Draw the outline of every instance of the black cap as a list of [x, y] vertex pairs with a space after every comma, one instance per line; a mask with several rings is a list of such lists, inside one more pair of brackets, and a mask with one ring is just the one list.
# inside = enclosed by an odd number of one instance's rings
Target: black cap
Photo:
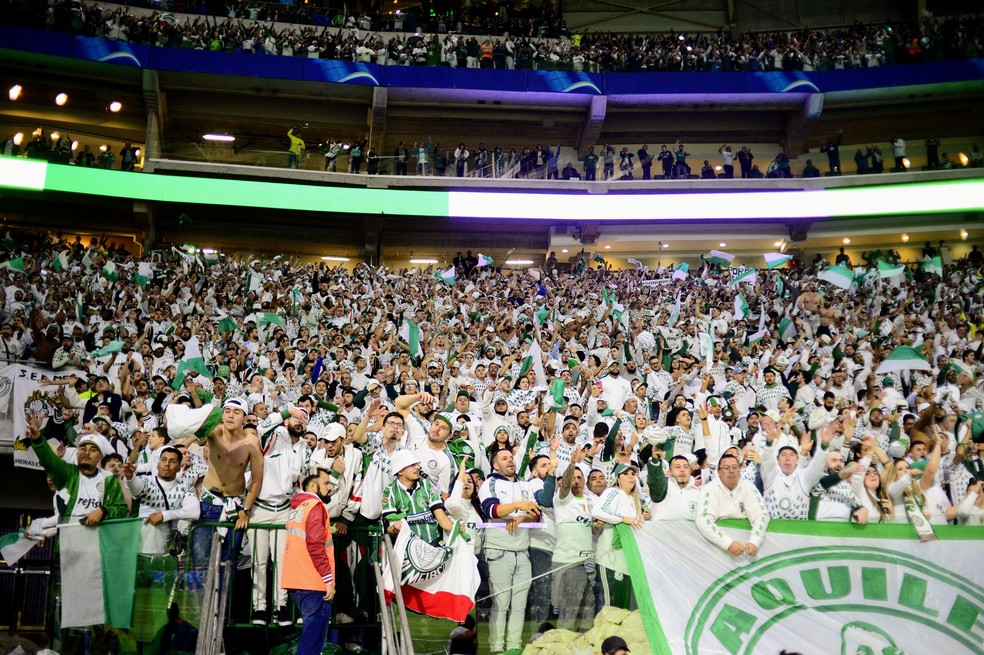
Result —
[[618, 636], [610, 636], [603, 641], [601, 647], [601, 652], [606, 655], [612, 654], [619, 650], [623, 649], [627, 652], [630, 652], [624, 639]]

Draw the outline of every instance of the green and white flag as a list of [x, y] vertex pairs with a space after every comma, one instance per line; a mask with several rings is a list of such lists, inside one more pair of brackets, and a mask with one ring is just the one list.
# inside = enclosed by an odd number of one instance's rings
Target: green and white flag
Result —
[[38, 540], [24, 536], [24, 530], [20, 530], [0, 536], [0, 555], [7, 567], [12, 567], [38, 543]]
[[146, 262], [140, 262], [138, 265], [137, 273], [133, 275], [133, 280], [143, 289], [145, 290], [150, 280], [153, 276], [153, 270], [151, 264]]
[[0, 264], [0, 268], [24, 274], [25, 272], [25, 265], [22, 257], [16, 257]]
[[16, 245], [9, 229], [5, 234], [2, 240], [0, 240], [0, 247], [12, 252]]
[[479, 267], [491, 266], [495, 263], [492, 258], [479, 253], [477, 257], [478, 261], [476, 265], [477, 269]]
[[529, 348], [526, 356], [523, 360], [519, 376], [524, 376], [531, 368], [534, 372], [535, 378], [535, 386], [546, 386], [546, 378], [542, 360], [543, 358], [543, 352], [538, 342], [534, 339]]
[[852, 285], [854, 281], [854, 272], [852, 269], [839, 265], [829, 267], [818, 273], [817, 277], [821, 280], [828, 282], [843, 289], [849, 289]]
[[776, 273], [776, 285], [777, 293], [780, 298], [785, 298], [787, 295], [786, 289], [783, 278], [780, 274]]
[[780, 339], [786, 342], [792, 341], [796, 338], [798, 331], [794, 321], [788, 318], [783, 317], [780, 321], [779, 327]]
[[689, 264], [685, 262], [681, 262], [674, 270], [671, 276], [673, 280], [683, 280], [687, 279], [689, 272]]
[[107, 345], [92, 352], [91, 356], [95, 358], [102, 357], [114, 353], [121, 352], [125, 344], [123, 341], [113, 340]]
[[[846, 523], [772, 520], [765, 535], [761, 530], [750, 533], [747, 521], [703, 519], [705, 493], [697, 502], [697, 530], [693, 521], [644, 522], [639, 530], [615, 525], [641, 616], [631, 626], [617, 626], [631, 653], [652, 653], [656, 655], [770, 655], [786, 650], [837, 655], [881, 655], [966, 654], [982, 652], [981, 618], [984, 614], [984, 572], [979, 556], [984, 544], [978, 527], [934, 525], [939, 540], [922, 544], [911, 525], [871, 523], [861, 526]], [[756, 544], [758, 553], [735, 557], [725, 550], [731, 542]], [[666, 553], [673, 553], [673, 566], [666, 566]]]
[[782, 266], [791, 260], [793, 256], [780, 253], [766, 253], [763, 255], [768, 269], [770, 270]]
[[674, 327], [678, 320], [680, 315], [681, 309], [681, 304], [680, 295], [678, 292], [675, 299], [674, 305], [670, 313], [668, 323], [669, 327]]
[[876, 371], [877, 375], [887, 373], [911, 370], [929, 371], [933, 370], [931, 364], [925, 360], [919, 350], [910, 346], [899, 346], [893, 350], [891, 354], [879, 365]]
[[96, 528], [85, 527], [76, 522], [59, 525], [62, 596], [66, 601], [61, 603], [61, 628], [109, 625], [119, 629], [131, 628], [135, 593], [137, 562], [140, 545], [140, 531], [142, 520], [138, 518], [106, 521]]
[[119, 278], [119, 274], [115, 263], [111, 261], [107, 261], [104, 265], [101, 272], [104, 277], [111, 282], [116, 282]]
[[539, 309], [534, 314], [534, 318], [536, 325], [542, 327], [544, 323], [548, 320], [551, 313], [550, 310], [544, 309]]
[[186, 343], [186, 349], [184, 357], [178, 363], [174, 379], [171, 385], [173, 389], [180, 389], [184, 382], [188, 372], [194, 371], [208, 379], [212, 379], [213, 376], [206, 366], [204, 360], [199, 341], [197, 336], [193, 336]]
[[238, 325], [233, 318], [226, 316], [219, 321], [218, 325], [218, 329], [220, 333], [227, 333], [234, 332], [238, 329]]
[[903, 275], [905, 271], [905, 266], [901, 265], [895, 266], [880, 260], [877, 263], [877, 268], [879, 276], [883, 279], [887, 278], [891, 278]]
[[735, 316], [736, 320], [745, 320], [750, 314], [750, 309], [747, 301], [743, 294], [738, 293], [734, 301], [735, 309]]
[[566, 383], [563, 379], [557, 378], [551, 383], [550, 390], [550, 401], [548, 404], [548, 410], [559, 410], [564, 407], [567, 402], [565, 395]]
[[420, 337], [421, 335], [419, 327], [414, 321], [408, 319], [401, 327], [399, 333], [399, 337], [408, 343], [410, 355], [415, 358], [422, 356], [422, 349], [420, 343]]
[[747, 340], [750, 345], [760, 342], [764, 337], [768, 335], [768, 331], [766, 328], [766, 321], [767, 315], [763, 307], [760, 313], [758, 327], [756, 332], [748, 336]]
[[258, 327], [263, 327], [272, 324], [283, 328], [285, 325], [283, 318], [276, 313], [270, 312], [264, 312], [257, 315], [258, 323], [257, 322]]
[[593, 258], [592, 258], [594, 262], [601, 264], [603, 266], [607, 267], [607, 263], [603, 256], [600, 254], [595, 254]]
[[445, 271], [438, 270], [433, 276], [446, 284], [450, 286], [454, 285], [456, 280], [456, 276], [455, 267], [453, 266]]
[[754, 285], [757, 281], [757, 276], [756, 269], [752, 268], [745, 271], [734, 277], [730, 283], [731, 286], [736, 286], [740, 283], [748, 283]]
[[196, 244], [188, 242], [184, 244], [180, 249], [186, 254], [193, 256], [197, 253], [198, 248]]
[[83, 268], [88, 269], [92, 267], [94, 263], [94, 260], [92, 256], [92, 251], [87, 249], [83, 255], [81, 261]]
[[923, 269], [925, 272], [938, 275], [942, 277], [942, 261], [940, 255], [926, 260], [923, 264]]
[[61, 252], [53, 258], [51, 266], [54, 271], [62, 271], [68, 269], [69, 262], [68, 251], [66, 250]]
[[703, 260], [709, 264], [725, 267], [730, 266], [735, 257], [734, 255], [723, 251], [715, 250], [711, 250], [708, 257], [702, 257]]

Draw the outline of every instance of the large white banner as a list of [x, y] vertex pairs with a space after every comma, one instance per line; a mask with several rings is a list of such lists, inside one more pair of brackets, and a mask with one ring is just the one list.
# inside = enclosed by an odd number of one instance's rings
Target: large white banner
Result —
[[59, 399], [57, 386], [42, 386], [42, 380], [61, 380], [76, 375], [85, 376], [84, 372], [69, 370], [56, 372], [29, 366], [15, 364], [0, 368], [0, 414], [5, 415], [0, 418], [0, 446], [13, 447], [14, 466], [41, 469], [33, 452], [27, 443], [25, 414], [30, 413], [40, 416], [44, 425], [48, 420], [61, 421], [61, 404]]
[[[774, 655], [784, 650], [810, 655], [956, 655], [984, 653], [984, 528], [945, 525], [936, 529], [940, 540], [921, 544], [909, 525], [853, 525], [794, 521], [772, 521], [764, 545], [755, 558], [736, 558], [703, 540], [692, 522], [652, 522], [623, 541], [635, 591], [654, 655]], [[747, 542], [748, 529], [724, 528], [741, 543]]]

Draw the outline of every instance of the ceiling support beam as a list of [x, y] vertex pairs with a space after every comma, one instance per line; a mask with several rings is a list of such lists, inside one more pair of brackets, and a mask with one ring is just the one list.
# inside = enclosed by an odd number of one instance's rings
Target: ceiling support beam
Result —
[[822, 113], [825, 96], [821, 93], [811, 93], [806, 96], [802, 105], [799, 110], [788, 117], [785, 135], [781, 143], [784, 152], [792, 159], [797, 158], [804, 150], [811, 134]]
[[597, 144], [603, 129], [605, 120], [607, 113], [607, 96], [592, 96], [587, 116], [585, 122], [578, 135], [576, 146], [579, 159], [584, 156], [589, 148]]

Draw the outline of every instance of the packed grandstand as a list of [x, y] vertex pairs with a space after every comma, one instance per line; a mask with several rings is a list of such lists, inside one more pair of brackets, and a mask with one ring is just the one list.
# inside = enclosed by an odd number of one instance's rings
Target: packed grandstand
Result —
[[[934, 98], [979, 97], [982, 18], [964, 16], [766, 32], [649, 30], [621, 34], [572, 28], [553, 6], [484, 3], [379, 12], [304, 4], [0, 2], [0, 30], [64, 40], [42, 57], [37, 80], [8, 48], [0, 56], [18, 67], [2, 112], [0, 264], [0, 422], [12, 447], [11, 496], [0, 513], [0, 597], [0, 655], [17, 632], [62, 653], [296, 653], [526, 655], [689, 653], [980, 653], [984, 582], [976, 564], [984, 525], [984, 258], [974, 224], [980, 217], [978, 170], [982, 165], [979, 126], [920, 122]], [[407, 138], [418, 99], [431, 117], [455, 114], [483, 92], [447, 87], [361, 94], [335, 77], [280, 78], [273, 102], [221, 132], [202, 119], [186, 129], [188, 97], [200, 92], [205, 116], [253, 93], [252, 71], [154, 66], [135, 57], [144, 77], [100, 60], [107, 42], [158, 47], [166, 58], [181, 48], [235, 64], [269, 55], [361, 64], [584, 73], [749, 73], [858, 75], [851, 86], [812, 89], [831, 100], [826, 116], [807, 93], [745, 88], [735, 95], [617, 100], [619, 92], [580, 104], [540, 91], [545, 113], [499, 88], [516, 106], [448, 121], [444, 146], [424, 135]], [[755, 200], [736, 184], [597, 185], [613, 214], [575, 219], [553, 214], [594, 185], [500, 183], [498, 179], [628, 180], [829, 177], [855, 172], [872, 178], [753, 183]], [[664, 102], [680, 115], [721, 103], [720, 126], [689, 126], [705, 143], [664, 141], [671, 127], [636, 127], [635, 119]], [[906, 108], [902, 81], [849, 69], [914, 70], [919, 63], [960, 68]], [[676, 214], [617, 215], [631, 205], [711, 204], [714, 186], [734, 196], [696, 223]], [[449, 192], [412, 191], [408, 180], [296, 174], [283, 165], [320, 171], [490, 179], [430, 181]], [[548, 128], [560, 107], [591, 107], [565, 139], [511, 147]], [[875, 206], [895, 190], [939, 196], [932, 216]], [[515, 202], [535, 205], [544, 230], [496, 219], [512, 211], [500, 198], [522, 186]], [[724, 225], [719, 250], [671, 253], [663, 229], [696, 243]], [[381, 218], [352, 208], [378, 190], [408, 205]], [[46, 87], [44, 69], [69, 43], [89, 49]], [[781, 198], [790, 205], [816, 204], [798, 223], [754, 206]], [[611, 253], [599, 241], [600, 222], [642, 249]], [[455, 213], [455, 190], [480, 188], [480, 214]], [[127, 108], [86, 77], [113, 70], [106, 87], [129, 88]], [[789, 235], [765, 253], [748, 249], [774, 228]], [[74, 85], [56, 110], [38, 109], [66, 79]], [[161, 198], [155, 183], [176, 178], [191, 191]], [[938, 238], [893, 249], [901, 229]], [[876, 246], [847, 248], [846, 223]], [[336, 121], [320, 102], [348, 95]], [[778, 105], [745, 116], [751, 98]], [[363, 257], [315, 256], [357, 247]], [[726, 223], [739, 204], [750, 223]], [[347, 206], [344, 184], [363, 185]], [[951, 124], [975, 114], [960, 103]], [[84, 169], [149, 170], [138, 176]]]
[[[378, 525], [448, 559], [452, 534], [464, 533], [476, 557], [482, 641], [492, 652], [524, 647], [530, 625], [587, 630], [600, 607], [636, 607], [613, 527], [685, 519], [712, 544], [733, 555], [755, 556], [773, 519], [909, 525], [911, 540], [931, 541], [946, 523], [980, 525], [984, 510], [981, 484], [984, 425], [980, 361], [984, 313], [979, 282], [983, 261], [977, 246], [957, 261], [946, 244], [926, 244], [921, 261], [900, 263], [894, 251], [867, 252], [862, 263], [820, 252], [812, 265], [769, 253], [759, 268], [731, 268], [728, 252], [708, 252], [700, 265], [615, 271], [599, 257], [557, 269], [555, 260], [517, 275], [483, 255], [459, 256], [450, 268], [393, 270], [361, 264], [351, 270], [282, 257], [246, 260], [201, 254], [193, 245], [139, 257], [92, 239], [68, 241], [52, 231], [9, 231], [2, 336], [4, 362], [48, 370], [37, 386], [55, 400], [54, 412], [36, 406], [31, 446], [54, 481], [65, 463], [81, 465], [81, 443], [97, 444], [103, 466], [123, 483], [113, 518], [158, 510], [146, 491], [154, 475], [167, 478], [169, 503], [189, 511], [165, 516], [163, 533], [142, 542], [145, 556], [161, 556], [213, 506], [224, 506], [203, 482], [209, 464], [187, 416], [234, 406], [264, 447], [263, 490], [245, 497], [256, 523], [280, 523], [293, 489], [311, 467], [333, 471], [328, 513], [336, 534], [337, 620], [365, 622], [372, 607], [359, 549], [344, 548], [347, 531]], [[285, 599], [265, 582], [269, 541], [251, 546], [254, 577], [249, 622], [289, 625]], [[89, 517], [90, 505], [67, 503], [52, 520], [32, 522], [29, 536], [52, 535], [56, 523]], [[730, 539], [715, 524], [719, 517], [752, 519], [754, 533], [747, 545]], [[744, 495], [740, 512], [720, 496], [726, 482]], [[165, 470], [161, 456], [179, 449], [179, 470]], [[192, 539], [186, 557], [201, 566], [205, 556]], [[507, 588], [509, 604], [495, 595]]]

